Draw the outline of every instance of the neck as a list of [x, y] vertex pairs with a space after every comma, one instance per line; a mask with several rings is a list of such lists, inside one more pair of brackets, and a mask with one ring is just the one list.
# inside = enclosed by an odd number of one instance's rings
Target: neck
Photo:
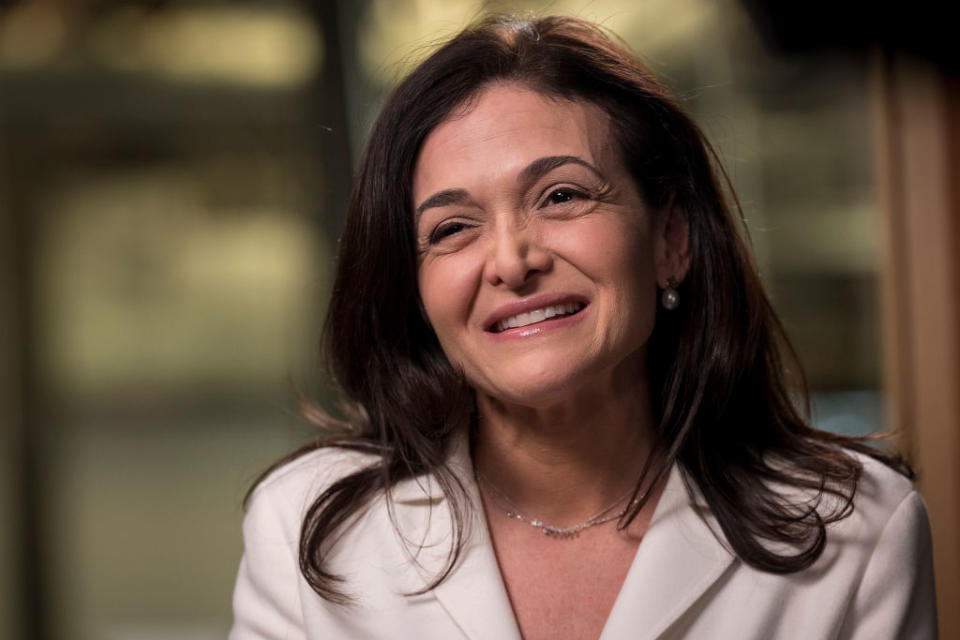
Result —
[[563, 401], [548, 406], [532, 407], [509, 403], [478, 393], [477, 402], [480, 419], [473, 458], [480, 472], [522, 510], [543, 520], [558, 524], [575, 522], [589, 517], [629, 491], [636, 483], [653, 445], [653, 429], [648, 387], [645, 379], [634, 379], [628, 384], [595, 385], [567, 394]]

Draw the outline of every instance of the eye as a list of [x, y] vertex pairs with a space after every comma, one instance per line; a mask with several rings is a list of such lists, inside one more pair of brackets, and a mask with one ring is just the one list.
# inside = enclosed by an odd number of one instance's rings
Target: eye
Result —
[[429, 236], [429, 240], [430, 244], [435, 244], [450, 236], [454, 235], [468, 228], [468, 224], [461, 222], [454, 221], [439, 225]]
[[587, 198], [587, 195], [572, 188], [565, 187], [563, 188], [558, 188], [551, 191], [544, 201], [544, 205], [560, 205], [568, 203], [578, 199], [582, 199]]

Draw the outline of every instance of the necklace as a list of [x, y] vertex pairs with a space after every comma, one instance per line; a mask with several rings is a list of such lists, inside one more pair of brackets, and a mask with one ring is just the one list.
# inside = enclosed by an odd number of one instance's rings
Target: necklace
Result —
[[621, 518], [631, 507], [639, 502], [646, 496], [646, 492], [641, 496], [629, 502], [624, 508], [613, 514], [608, 513], [632, 493], [633, 489], [622, 495], [611, 504], [581, 523], [565, 527], [545, 523], [539, 519], [530, 517], [524, 514], [511, 499], [499, 489], [474, 466], [474, 473], [479, 482], [487, 488], [492, 499], [507, 516], [533, 526], [549, 537], [567, 539], [578, 537], [581, 531], [599, 525]]

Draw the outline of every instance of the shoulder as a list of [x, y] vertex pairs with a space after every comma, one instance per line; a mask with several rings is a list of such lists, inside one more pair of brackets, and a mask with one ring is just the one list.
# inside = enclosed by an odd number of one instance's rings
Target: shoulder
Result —
[[888, 573], [892, 567], [899, 567], [905, 585], [909, 583], [908, 576], [927, 579], [919, 574], [929, 569], [932, 576], [931, 559], [932, 545], [926, 505], [910, 479], [882, 462], [867, 455], [847, 451], [861, 465], [862, 471], [853, 497], [852, 512], [846, 517], [827, 526], [827, 546], [817, 565], [828, 566], [833, 563], [852, 569], [856, 567], [855, 575], [861, 580], [869, 580], [871, 575], [879, 575], [876, 567], [883, 567], [884, 580], [896, 578]]
[[[753, 638], [822, 637], [862, 640], [935, 637], [936, 618], [934, 605], [931, 545], [925, 505], [909, 479], [869, 455], [844, 450], [862, 468], [852, 507], [846, 517], [827, 523], [821, 553], [809, 567], [786, 573], [768, 571], [750, 564], [742, 556], [693, 621], [683, 637], [748, 637]], [[779, 486], [774, 489], [793, 505], [822, 507], [824, 519], [846, 503], [843, 497], [808, 489], [800, 491]], [[789, 556], [807, 549], [760, 540], [769, 549]], [[745, 615], [731, 615], [730, 611], [747, 611]]]
[[337, 481], [357, 471], [377, 463], [378, 456], [338, 447], [322, 447], [298, 457], [274, 470], [256, 486], [250, 497], [246, 519], [251, 521], [263, 516], [274, 519], [279, 516], [281, 521], [290, 526], [295, 526], [298, 532], [304, 515], [316, 498]]
[[343, 477], [377, 462], [380, 458], [375, 455], [335, 446], [325, 446], [306, 453], [276, 468], [263, 479], [255, 489], [254, 494], [263, 491], [271, 491], [281, 488], [289, 488], [320, 483], [330, 484]]
[[841, 637], [872, 638], [903, 637], [936, 638], [936, 613], [931, 532], [925, 503], [909, 479], [877, 460], [861, 454], [852, 454], [861, 462], [863, 470], [854, 500], [854, 510], [848, 522], [840, 521], [834, 531], [834, 550], [843, 550], [837, 557], [837, 564], [842, 566], [847, 558], [859, 558], [856, 569], [857, 582], [852, 592]]
[[[910, 479], [878, 459], [851, 449], [843, 449], [851, 464], [850, 471], [860, 469], [856, 482], [833, 480], [827, 477], [804, 476], [796, 468], [790, 469], [790, 460], [778, 460], [776, 469], [804, 480], [808, 485], [800, 487], [784, 483], [770, 484], [768, 488], [785, 512], [803, 516], [810, 535], [823, 524], [824, 546], [819, 559], [807, 569], [814, 574], [829, 566], [850, 568], [854, 574], [868, 562], [884, 536], [889, 536], [892, 530], [910, 530], [918, 540], [928, 528], [925, 504]], [[761, 545], [779, 555], [791, 556], [808, 550], [809, 538], [798, 544], [789, 541], [760, 539]], [[900, 541], [905, 545], [911, 544], [910, 539], [904, 538]]]
[[916, 491], [911, 480], [882, 462], [865, 454], [847, 451], [861, 466], [862, 470], [857, 486], [853, 504], [854, 510], [853, 515], [854, 519], [861, 521], [878, 535], [894, 516], [905, 512], [922, 510], [925, 519], [925, 509], [922, 499]]
[[335, 447], [324, 447], [305, 454], [279, 467], [259, 483], [251, 495], [243, 524], [244, 548], [233, 597], [234, 625], [229, 638], [233, 640], [272, 637], [305, 637], [301, 594], [311, 592], [300, 572], [298, 558], [300, 533], [305, 514], [317, 497], [337, 480], [377, 462], [377, 457]]

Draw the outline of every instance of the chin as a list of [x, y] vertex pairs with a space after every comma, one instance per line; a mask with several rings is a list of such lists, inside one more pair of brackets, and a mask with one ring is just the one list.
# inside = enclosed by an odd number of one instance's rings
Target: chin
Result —
[[645, 377], [645, 348], [641, 347], [631, 350], [624, 350], [631, 355], [621, 358], [584, 357], [580, 358], [537, 358], [532, 361], [518, 360], [498, 371], [488, 371], [485, 375], [470, 381], [471, 386], [479, 393], [501, 402], [534, 408], [548, 408], [586, 398], [600, 399], [623, 384]]
[[548, 408], [571, 400], [578, 392], [596, 382], [597, 376], [586, 371], [568, 372], [553, 370], [549, 375], [525, 376], [512, 375], [505, 379], [498, 380], [495, 384], [481, 384], [474, 387], [479, 393], [487, 395], [500, 402], [534, 408]]

